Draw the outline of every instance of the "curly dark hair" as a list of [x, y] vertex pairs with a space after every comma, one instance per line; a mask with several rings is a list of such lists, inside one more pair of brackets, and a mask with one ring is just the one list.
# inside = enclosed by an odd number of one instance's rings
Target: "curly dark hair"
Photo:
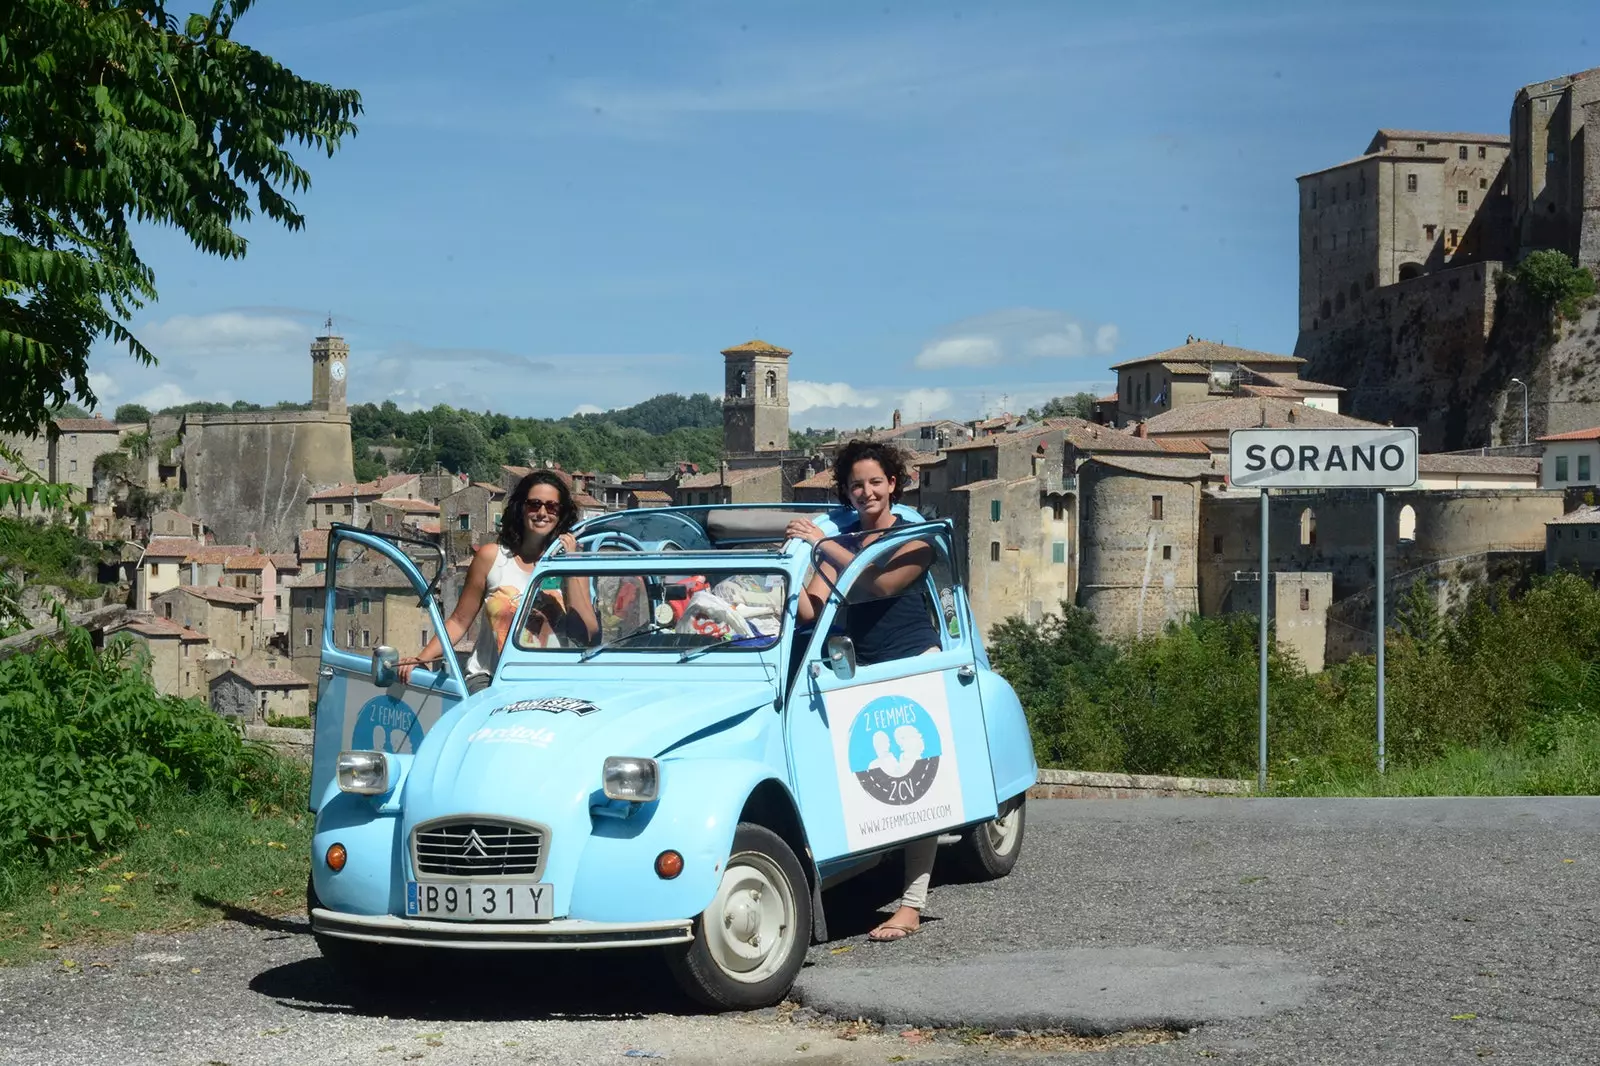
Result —
[[551, 540], [571, 530], [578, 520], [578, 510], [570, 489], [563, 478], [552, 470], [538, 470], [525, 475], [517, 484], [509, 497], [501, 519], [498, 542], [509, 551], [516, 552], [522, 545], [526, 529], [526, 501], [534, 485], [548, 485], [557, 491], [560, 510], [556, 526], [551, 535]]
[[836, 493], [842, 505], [853, 506], [849, 494], [850, 475], [855, 464], [863, 460], [872, 460], [878, 463], [886, 475], [893, 480], [894, 487], [891, 493], [891, 503], [899, 503], [908, 481], [908, 466], [902, 453], [895, 445], [885, 442], [855, 439], [843, 446], [836, 455], [833, 467]]

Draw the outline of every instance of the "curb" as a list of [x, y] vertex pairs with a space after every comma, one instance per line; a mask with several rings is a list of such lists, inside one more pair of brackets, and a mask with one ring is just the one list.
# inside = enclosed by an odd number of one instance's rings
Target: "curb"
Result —
[[1254, 794], [1253, 782], [1236, 779], [1217, 779], [1045, 769], [1040, 769], [1036, 784], [1026, 793], [1030, 799], [1103, 799], [1192, 798], [1208, 796], [1248, 796]]

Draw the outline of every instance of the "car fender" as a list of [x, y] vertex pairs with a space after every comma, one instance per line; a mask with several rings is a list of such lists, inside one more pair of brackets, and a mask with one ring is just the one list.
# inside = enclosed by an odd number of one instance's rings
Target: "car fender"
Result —
[[1018, 697], [1005, 679], [984, 667], [979, 670], [980, 695], [988, 738], [991, 766], [997, 801], [1002, 803], [1036, 784], [1038, 772], [1026, 715]]
[[[749, 760], [692, 758], [661, 760], [660, 798], [623, 816], [595, 813], [593, 832], [588, 840], [572, 887], [570, 917], [598, 921], [645, 921], [693, 918], [705, 909], [713, 899], [732, 846], [735, 830], [749, 797], [762, 782], [772, 781], [788, 791], [767, 765]], [[658, 877], [653, 866], [658, 854], [670, 849], [683, 855], [683, 872], [671, 880]], [[810, 863], [807, 855], [799, 855], [802, 864]]]

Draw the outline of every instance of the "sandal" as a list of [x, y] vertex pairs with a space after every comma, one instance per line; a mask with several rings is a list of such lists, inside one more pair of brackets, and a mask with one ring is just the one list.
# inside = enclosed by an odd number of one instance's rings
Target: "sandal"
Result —
[[[920, 931], [920, 925], [914, 927], [886, 921], [869, 932], [868, 940], [872, 942], [883, 943], [899, 941], [911, 936]], [[888, 935], [879, 935], [886, 931], [890, 931]]]

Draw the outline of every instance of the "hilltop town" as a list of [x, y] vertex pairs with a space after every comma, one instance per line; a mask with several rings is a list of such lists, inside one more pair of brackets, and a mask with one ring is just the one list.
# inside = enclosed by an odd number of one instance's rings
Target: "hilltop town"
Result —
[[[1080, 416], [913, 420], [796, 447], [788, 404], [791, 367], [806, 356], [755, 338], [706, 356], [722, 360], [722, 455], [714, 465], [682, 458], [657, 471], [563, 469], [552, 458], [499, 466], [497, 478], [437, 468], [358, 481], [347, 389], [362, 360], [332, 329], [309, 341], [310, 401], [303, 409], [157, 415], [142, 423], [60, 417], [39, 436], [6, 439], [32, 474], [75, 487], [87, 537], [125, 546], [101, 578], [128, 610], [114, 625], [148, 646], [157, 687], [253, 722], [311, 712], [325, 626], [339, 647], [419, 649], [433, 634], [410, 586], [395, 572], [373, 565], [334, 567], [338, 618], [325, 619], [329, 526], [339, 522], [437, 545], [447, 608], [472, 550], [493, 538], [509, 489], [534, 466], [558, 471], [587, 517], [620, 508], [836, 501], [829, 462], [846, 436], [893, 441], [911, 457], [914, 474], [903, 502], [954, 525], [977, 620], [986, 629], [1016, 615], [1034, 624], [1065, 603], [1087, 608], [1107, 636], [1145, 637], [1187, 617], [1254, 611], [1260, 591], [1257, 495], [1228, 485], [1228, 433], [1241, 428], [1418, 425], [1424, 445], [1417, 486], [1391, 495], [1386, 559], [1398, 596], [1420, 581], [1443, 607], [1487, 581], [1520, 581], [1557, 568], [1600, 569], [1600, 396], [1584, 391], [1600, 329], [1593, 300], [1560, 316], [1507, 281], [1530, 254], [1555, 251], [1591, 272], [1600, 262], [1600, 139], [1582, 136], [1600, 117], [1600, 69], [1523, 87], [1514, 97], [1509, 135], [1380, 129], [1358, 158], [1300, 177], [1300, 334], [1293, 353], [1260, 352], [1193, 336], [1110, 366], [1117, 387]], [[1332, 491], [1292, 495], [1273, 509], [1268, 555], [1277, 638], [1313, 670], [1372, 648], [1376, 555], [1367, 494]]]

